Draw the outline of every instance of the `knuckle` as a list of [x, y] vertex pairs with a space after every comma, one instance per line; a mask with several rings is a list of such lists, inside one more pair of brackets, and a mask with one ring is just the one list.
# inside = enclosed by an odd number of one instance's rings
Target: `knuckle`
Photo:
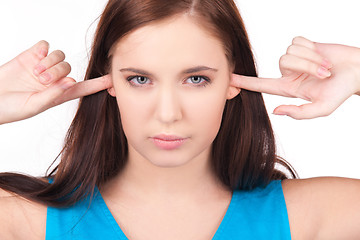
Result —
[[293, 44], [297, 44], [301, 42], [303, 39], [303, 37], [299, 36], [297, 36], [293, 38], [292, 42]]
[[296, 46], [294, 45], [292, 45], [287, 48], [287, 53], [291, 55], [295, 55], [297, 51], [296, 50]]
[[61, 65], [64, 71], [68, 73], [67, 74], [71, 72], [71, 65], [67, 62], [62, 62], [62, 64]]
[[41, 56], [42, 57], [46, 57], [47, 54], [49, 49], [49, 43], [44, 40], [42, 40], [38, 42], [35, 46], [35, 47], [38, 51], [38, 52]]
[[61, 50], [57, 50], [53, 52], [53, 53], [57, 60], [58, 59], [62, 61], [66, 58], [65, 57], [64, 51], [63, 53]]
[[282, 55], [279, 60], [279, 64], [282, 66], [286, 65], [288, 57], [287, 59], [287, 55]]
[[52, 69], [53, 74], [55, 75], [57, 79], [61, 78], [69, 74], [71, 69], [70, 65], [68, 63], [62, 62], [57, 65], [57, 66]]
[[60, 71], [58, 69], [54, 68], [50, 69], [49, 71], [47, 71], [50, 76], [51, 74], [51, 82], [57, 81], [59, 79]]
[[40, 40], [38, 43], [41, 47], [48, 48], [49, 47], [49, 43], [48, 42], [44, 40]]
[[43, 40], [40, 41], [33, 46], [34, 50], [35, 49], [38, 56], [42, 61], [46, 56], [47, 56], [49, 48], [49, 43]]

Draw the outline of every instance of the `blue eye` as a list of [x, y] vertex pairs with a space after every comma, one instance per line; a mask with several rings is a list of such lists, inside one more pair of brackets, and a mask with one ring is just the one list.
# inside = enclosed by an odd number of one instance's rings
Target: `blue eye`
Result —
[[201, 86], [205, 86], [206, 84], [210, 83], [210, 79], [204, 76], [193, 76], [189, 77], [186, 81], [188, 84], [190, 79], [190, 83]]
[[149, 79], [147, 77], [141, 76], [130, 76], [132, 77], [128, 77], [127, 80], [127, 81], [132, 82], [133, 85], [143, 85], [147, 83]]
[[[205, 86], [210, 83], [210, 79], [208, 77], [202, 76], [192, 76], [188, 78], [187, 78], [185, 82], [197, 86]], [[150, 82], [149, 78], [144, 76], [129, 76], [127, 79], [127, 80], [130, 84], [134, 86], [139, 87], [146, 84], [149, 84]]]

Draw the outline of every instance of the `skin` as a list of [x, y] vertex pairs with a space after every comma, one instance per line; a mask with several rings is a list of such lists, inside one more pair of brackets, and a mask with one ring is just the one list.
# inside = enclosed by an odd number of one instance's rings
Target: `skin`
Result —
[[302, 37], [295, 37], [291, 45], [287, 50], [286, 54], [281, 57], [279, 62], [282, 78], [255, 78], [237, 75], [233, 75], [233, 79], [232, 84], [240, 88], [244, 88], [249, 90], [282, 96], [300, 98], [310, 102], [301, 106], [287, 105], [281, 105], [274, 110], [274, 114], [290, 116], [295, 119], [310, 119], [318, 117], [328, 116], [333, 112], [347, 99], [354, 94], [360, 95], [360, 49], [355, 47], [346, 46], [337, 44], [316, 43]]
[[[210, 36], [201, 28], [185, 17], [141, 28], [122, 40], [114, 47], [111, 75], [89, 81], [86, 87], [80, 83], [64, 88], [59, 86], [73, 80], [64, 77], [68, 74], [61, 54], [47, 55], [47, 45], [41, 42], [4, 66], [0, 66], [0, 102], [16, 97], [20, 102], [13, 104], [15, 113], [2, 112], [0, 123], [15, 121], [35, 115], [54, 103], [88, 94], [89, 88], [94, 92], [108, 88], [110, 94], [117, 98], [126, 136], [129, 140], [129, 162], [123, 173], [107, 184], [102, 194], [115, 218], [128, 236], [133, 239], [148, 239], [151, 235], [156, 239], [167, 239], [175, 235], [182, 239], [210, 239], [218, 227], [229, 203], [230, 195], [211, 173], [208, 164], [209, 148], [219, 125], [219, 118], [226, 100], [236, 96], [241, 88], [310, 100], [310, 104], [301, 107], [284, 105], [275, 109], [275, 113], [302, 119], [328, 115], [350, 96], [360, 92], [360, 49], [339, 45], [314, 43], [304, 38], [295, 38], [293, 43], [280, 62], [280, 67], [283, 77], [278, 79], [249, 78], [244, 76], [230, 75], [224, 52], [218, 40]], [[282, 182], [289, 218], [292, 239], [359, 239], [360, 209], [360, 180], [339, 178], [314, 178], [299, 180], [286, 180]], [[46, 206], [30, 202], [0, 190], [0, 239], [45, 239]], [[156, 148], [148, 141], [148, 137], [163, 131], [191, 137], [181, 148], [168, 153]], [[180, 72], [200, 63], [218, 69], [217, 73], [200, 72], [211, 75], [213, 85], [197, 88], [185, 81], [189, 76]], [[151, 84], [144, 88], [135, 88], [124, 81], [133, 73], [118, 71], [128, 67], [144, 69], [152, 73]], [[42, 84], [39, 76], [45, 72], [54, 73], [46, 85]], [[318, 68], [324, 68], [332, 74], [319, 76]], [[29, 98], [40, 100], [21, 102], [21, 99], [29, 99], [28, 91], [32, 93]], [[38, 65], [47, 65], [39, 72], [34, 72]], [[59, 93], [56, 97], [44, 94], [48, 91]], [[175, 44], [185, 44], [187, 48], [181, 48]], [[16, 90], [24, 95], [10, 94]], [[189, 212], [181, 211], [185, 205]], [[163, 226], [160, 232], [157, 226]], [[27, 84], [17, 84], [22, 81]]]
[[[114, 87], [108, 91], [117, 99], [124, 131], [129, 143], [129, 155], [127, 167], [102, 193], [111, 210], [116, 213], [118, 222], [126, 222], [122, 228], [130, 239], [143, 239], [150, 235], [142, 229], [157, 229], [148, 221], [159, 222], [165, 229], [169, 229], [173, 232], [156, 231], [151, 234], [155, 239], [173, 238], [177, 235], [179, 239], [188, 239], [195, 235], [197, 239], [211, 238], [220, 223], [219, 221], [225, 213], [232, 194], [220, 183], [212, 172], [209, 164], [211, 147], [220, 127], [222, 115], [226, 101], [236, 96], [240, 92], [230, 85], [231, 71], [221, 42], [206, 32], [185, 15], [156, 24], [143, 27], [122, 39], [114, 48], [111, 75]], [[159, 134], [177, 135], [188, 139], [181, 147], [173, 150], [165, 150], [157, 148], [150, 138]], [[205, 201], [215, 210], [210, 212], [216, 216], [212, 221], [208, 220], [207, 209], [201, 206]], [[137, 79], [131, 79], [130, 84], [127, 79], [138, 75], [145, 77], [145, 84], [141, 85]], [[208, 226], [204, 229], [212, 229], [203, 236], [198, 229], [199, 223]], [[170, 212], [175, 212], [178, 217], [161, 215], [158, 219], [156, 212]], [[195, 209], [189, 213], [187, 209], [182, 211], [176, 210], [180, 204]], [[143, 206], [137, 211], [125, 211], [134, 204], [134, 200], [137, 206]], [[194, 82], [192, 76], [206, 76], [210, 82], [204, 79]], [[133, 217], [144, 212], [148, 213], [140, 219]], [[112, 203], [120, 200], [127, 208]], [[186, 231], [179, 227], [179, 219], [187, 219], [180, 223]], [[173, 229], [178, 229], [179, 233], [174, 234]], [[140, 75], [139, 71], [148, 73]]]

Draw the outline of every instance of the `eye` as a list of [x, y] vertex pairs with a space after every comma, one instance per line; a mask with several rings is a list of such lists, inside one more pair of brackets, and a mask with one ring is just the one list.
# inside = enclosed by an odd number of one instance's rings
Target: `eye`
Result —
[[127, 82], [128, 81], [133, 85], [143, 85], [147, 83], [149, 79], [147, 77], [141, 76], [131, 76], [127, 78]]
[[190, 83], [197, 85], [204, 86], [208, 84], [209, 82], [210, 84], [210, 79], [208, 77], [202, 76], [193, 76], [189, 77], [186, 81], [188, 84], [190, 80]]

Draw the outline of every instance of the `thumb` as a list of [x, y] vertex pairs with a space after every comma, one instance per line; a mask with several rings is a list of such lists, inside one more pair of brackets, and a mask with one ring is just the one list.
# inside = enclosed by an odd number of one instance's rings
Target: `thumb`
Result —
[[319, 102], [319, 103], [313, 102], [315, 103], [309, 103], [298, 106], [294, 105], [282, 105], [276, 108], [273, 113], [276, 115], [286, 115], [292, 118], [300, 120], [303, 119], [309, 119], [326, 116], [330, 115], [335, 109], [330, 108], [327, 106]]
[[44, 111], [49, 108], [53, 107], [60, 104], [64, 102], [65, 101], [61, 101], [61, 99], [65, 92], [76, 84], [76, 81], [72, 78], [67, 77], [60, 80], [53, 84], [43, 91], [33, 95], [31, 99], [31, 105], [38, 109], [38, 113]]

